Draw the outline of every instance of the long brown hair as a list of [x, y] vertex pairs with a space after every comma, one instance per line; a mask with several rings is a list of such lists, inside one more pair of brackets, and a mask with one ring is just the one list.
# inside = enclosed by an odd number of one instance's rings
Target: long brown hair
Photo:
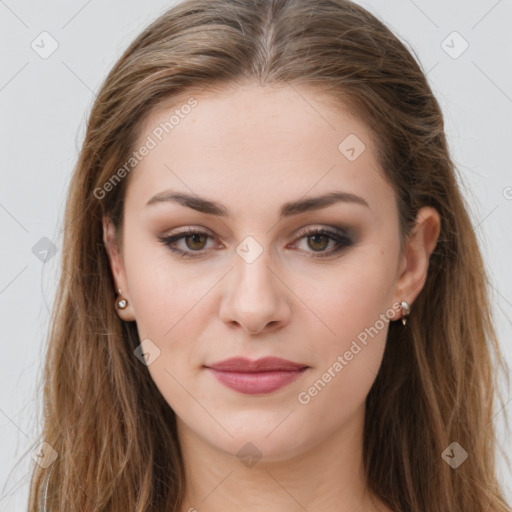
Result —
[[[382, 365], [367, 398], [363, 461], [370, 490], [396, 512], [511, 512], [497, 483], [495, 453], [498, 446], [493, 420], [495, 397], [502, 399], [494, 371], [506, 370], [491, 318], [488, 280], [466, 202], [458, 188], [456, 171], [447, 146], [442, 112], [417, 61], [395, 35], [371, 13], [347, 0], [185, 0], [165, 12], [135, 39], [106, 77], [90, 113], [84, 142], [71, 180], [63, 228], [62, 269], [52, 313], [44, 371], [44, 425], [37, 443], [44, 441], [57, 452], [57, 458], [46, 469], [34, 464], [29, 501], [29, 511], [74, 512], [180, 511], [184, 493], [184, 473], [173, 413], [133, 351], [140, 344], [135, 323], [121, 321], [114, 308], [115, 288], [103, 240], [102, 215], [108, 215], [120, 230], [123, 219], [123, 200], [129, 176], [98, 193], [131, 156], [143, 122], [154, 109], [193, 92], [251, 81], [262, 85], [309, 84], [317, 87], [336, 103], [350, 109], [374, 132], [379, 163], [397, 196], [402, 238], [409, 233], [421, 206], [432, 205], [441, 215], [441, 234], [430, 260], [427, 282], [417, 298], [406, 329], [392, 321]], [[468, 454], [468, 459], [454, 470], [442, 455], [456, 441]]]

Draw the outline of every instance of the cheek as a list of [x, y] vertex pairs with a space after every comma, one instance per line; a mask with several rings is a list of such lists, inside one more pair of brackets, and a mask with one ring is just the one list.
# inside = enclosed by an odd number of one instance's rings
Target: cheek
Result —
[[171, 336], [175, 325], [180, 325], [189, 310], [197, 304], [204, 293], [203, 289], [206, 284], [199, 279], [191, 279], [188, 273], [177, 271], [177, 267], [168, 250], [160, 244], [158, 240], [149, 238], [150, 235], [132, 230], [127, 236], [125, 242], [125, 266], [131, 301], [136, 313], [138, 330], [141, 336], [161, 340]]
[[338, 265], [327, 270], [318, 269], [313, 273], [307, 272], [308, 278], [297, 279], [295, 289], [297, 293], [323, 323], [325, 335], [322, 339], [339, 347], [355, 337], [366, 328], [375, 324], [384, 313], [390, 316], [391, 301], [394, 293], [394, 274], [395, 256], [391, 251], [385, 252], [378, 247], [367, 245], [341, 259]]
[[[377, 247], [368, 246], [344, 261], [328, 279], [316, 280], [316, 286], [305, 301], [322, 323], [319, 328], [323, 334], [312, 337], [316, 363], [313, 375], [308, 383], [312, 385], [318, 380], [318, 388], [312, 389], [309, 398], [319, 402], [331, 400], [355, 401], [364, 399], [372, 384], [379, 369], [384, 352], [389, 324], [394, 315], [392, 303], [394, 276], [392, 272], [395, 254], [383, 252]], [[306, 294], [307, 287], [303, 287], [299, 293]], [[315, 393], [324, 397], [317, 400]], [[330, 389], [323, 392], [323, 386]]]
[[205, 358], [201, 351], [201, 337], [204, 330], [204, 322], [210, 318], [205, 309], [209, 305], [207, 291], [213, 287], [218, 280], [217, 272], [209, 272], [202, 277], [193, 272], [193, 264], [188, 267], [192, 270], [182, 271], [167, 250], [154, 241], [144, 239], [147, 235], [138, 238], [136, 232], [132, 232], [130, 237], [126, 241], [125, 262], [131, 301], [135, 311], [138, 334], [141, 341], [150, 339], [152, 348], [158, 355], [148, 367], [150, 375], [163, 396], [171, 406], [182, 403], [187, 403], [190, 397], [179, 383], [187, 383], [187, 390], [197, 376], [198, 368]]
[[394, 312], [389, 301], [391, 297], [391, 279], [385, 265], [365, 265], [362, 272], [352, 266], [346, 268], [335, 282], [325, 289], [323, 295], [318, 294], [312, 303], [322, 321], [330, 330], [321, 328], [328, 335], [317, 336], [314, 340], [315, 366], [309, 378], [305, 380], [297, 399], [298, 406], [305, 408], [303, 413], [316, 418], [315, 424], [323, 424], [326, 430], [345, 421], [364, 403], [377, 375], [383, 358], [390, 321]]

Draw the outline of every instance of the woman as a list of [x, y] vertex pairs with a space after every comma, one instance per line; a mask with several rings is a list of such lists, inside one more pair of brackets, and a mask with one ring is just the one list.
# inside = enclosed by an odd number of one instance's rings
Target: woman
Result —
[[70, 186], [63, 245], [63, 270], [53, 314], [45, 372], [45, 419], [39, 463], [33, 472], [29, 510], [120, 511], [325, 510], [340, 512], [508, 511], [495, 471], [494, 405], [498, 389], [493, 378], [492, 351], [504, 369], [491, 319], [485, 270], [447, 147], [442, 113], [416, 61], [389, 29], [364, 9], [346, 0], [186, 0], [165, 13], [138, 36], [107, 76], [90, 114], [86, 136]]

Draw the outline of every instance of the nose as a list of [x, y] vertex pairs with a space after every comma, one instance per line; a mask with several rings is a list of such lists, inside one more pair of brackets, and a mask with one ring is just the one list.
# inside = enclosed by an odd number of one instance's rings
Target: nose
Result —
[[235, 254], [235, 267], [224, 281], [224, 287], [219, 315], [222, 321], [231, 326], [238, 325], [252, 335], [264, 332], [274, 331], [281, 328], [289, 322], [290, 314], [289, 292], [282, 277], [270, 267], [270, 259], [267, 252], [263, 252], [255, 261], [249, 263]]

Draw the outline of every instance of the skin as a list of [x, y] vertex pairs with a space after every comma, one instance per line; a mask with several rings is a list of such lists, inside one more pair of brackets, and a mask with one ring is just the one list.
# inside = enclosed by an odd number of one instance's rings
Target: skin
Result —
[[[400, 253], [398, 214], [394, 193], [377, 162], [370, 131], [355, 118], [331, 106], [319, 90], [303, 86], [267, 88], [248, 83], [225, 90], [194, 95], [199, 104], [140, 162], [130, 175], [124, 207], [123, 244], [116, 244], [112, 224], [104, 218], [104, 239], [116, 285], [128, 301], [126, 309], [117, 312], [124, 321], [136, 321], [141, 341], [148, 338], [161, 352], [147, 368], [161, 393], [177, 415], [178, 434], [186, 468], [187, 492], [182, 512], [248, 509], [255, 512], [319, 510], [342, 512], [390, 511], [366, 489], [362, 468], [362, 438], [365, 400], [381, 365], [389, 325], [388, 321], [338, 373], [306, 404], [298, 402], [299, 393], [307, 391], [349, 348], [360, 332], [371, 326], [399, 301], [407, 300], [414, 316], [414, 301], [425, 283], [429, 259], [439, 235], [440, 219], [433, 207], [420, 210], [415, 228]], [[298, 380], [270, 394], [246, 395], [223, 386], [204, 366], [236, 355], [256, 359], [270, 354], [310, 366]], [[348, 191], [365, 199], [369, 206], [344, 201], [279, 220], [281, 204], [335, 190]], [[145, 206], [148, 199], [167, 189], [198, 195], [223, 204], [233, 215], [225, 218], [199, 212], [171, 201]], [[337, 253], [335, 240], [303, 236], [304, 228], [348, 227], [354, 241]], [[180, 239], [174, 245], [202, 256], [183, 260], [157, 239], [190, 226], [210, 236]], [[186, 102], [152, 112], [141, 129], [138, 148], [158, 125], [169, 118], [175, 109]], [[350, 134], [355, 134], [367, 147], [355, 161], [348, 160], [337, 147]], [[263, 252], [250, 264], [235, 251], [248, 235], [257, 241]], [[245, 464], [236, 453], [250, 441], [261, 458], [253, 465]], [[333, 255], [312, 259], [317, 253]]]

